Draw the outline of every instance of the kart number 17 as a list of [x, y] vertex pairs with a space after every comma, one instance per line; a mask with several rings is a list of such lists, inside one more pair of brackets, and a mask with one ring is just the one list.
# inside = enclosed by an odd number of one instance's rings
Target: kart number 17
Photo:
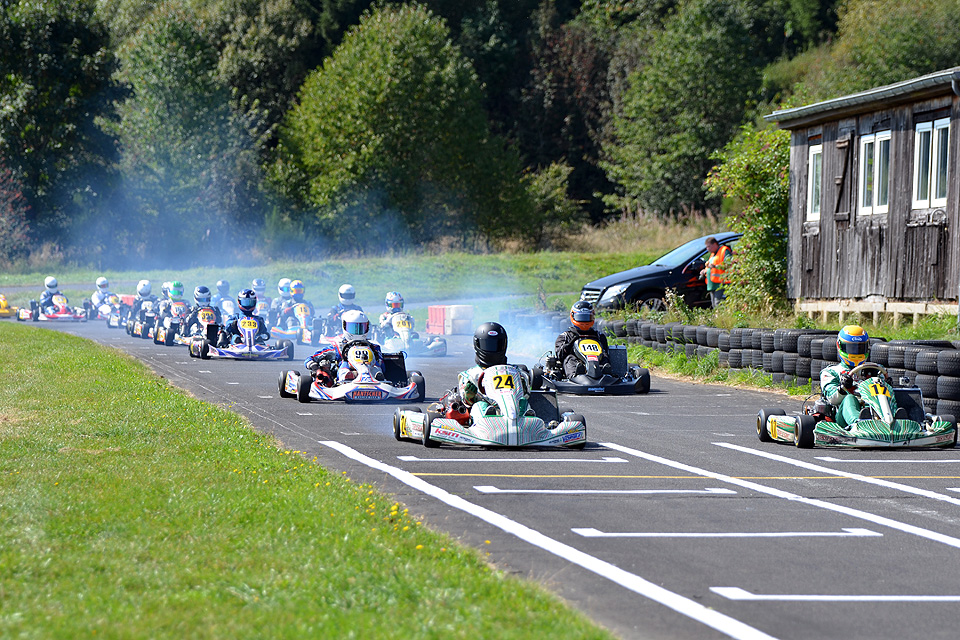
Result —
[[878, 383], [874, 383], [870, 385], [870, 389], [873, 395], [876, 396], [881, 395], [889, 397], [890, 394], [886, 386]]

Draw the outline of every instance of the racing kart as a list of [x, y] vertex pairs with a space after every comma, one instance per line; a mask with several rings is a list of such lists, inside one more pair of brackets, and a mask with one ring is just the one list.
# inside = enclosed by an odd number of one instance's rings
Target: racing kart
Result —
[[205, 359], [213, 357], [241, 360], [292, 360], [294, 356], [294, 344], [287, 340], [280, 341], [273, 347], [257, 342], [256, 337], [258, 326], [257, 320], [250, 318], [241, 318], [238, 322], [242, 340], [238, 343], [219, 347], [209, 336], [215, 333], [219, 333], [219, 327], [214, 324], [205, 325], [206, 335], [193, 336], [190, 340], [188, 346], [190, 356]]
[[[324, 335], [324, 328], [322, 319], [314, 317], [308, 305], [301, 303], [296, 303], [293, 307], [280, 312], [276, 321], [270, 328], [271, 336], [275, 338], [291, 340], [297, 344], [317, 344], [320, 337]], [[287, 326], [291, 313], [297, 323], [291, 327]]]
[[386, 326], [378, 329], [381, 344], [385, 350], [392, 352], [404, 351], [408, 356], [445, 356], [447, 352], [447, 344], [445, 339], [439, 336], [433, 336], [426, 338], [421, 338], [415, 327], [414, 317], [405, 312], [397, 312], [390, 315], [390, 323]]
[[568, 379], [561, 363], [550, 351], [545, 360], [545, 366], [535, 366], [533, 374], [533, 389], [545, 388], [554, 390], [560, 393], [584, 395], [627, 395], [650, 392], [650, 371], [637, 365], [628, 365], [626, 347], [621, 345], [608, 346], [609, 366], [601, 366], [603, 353], [601, 344], [596, 340], [588, 338], [580, 338], [575, 342], [573, 353], [584, 366], [585, 372]]
[[195, 337], [206, 337], [210, 343], [216, 344], [219, 333], [219, 327], [215, 310], [212, 306], [206, 306], [199, 309], [197, 313], [197, 318], [198, 324], [192, 326], [188, 333], [187, 328], [183, 322], [180, 323], [180, 332], [174, 335], [173, 339], [175, 343], [189, 346]]
[[119, 328], [125, 325], [129, 316], [131, 309], [122, 299], [118, 294], [112, 294], [103, 305], [100, 305], [97, 310], [98, 318], [105, 319], [107, 328]]
[[163, 344], [167, 346], [173, 345], [180, 332], [182, 323], [186, 318], [189, 313], [189, 307], [184, 301], [171, 301], [157, 321], [155, 326], [148, 331], [148, 335], [153, 338], [154, 344]]
[[150, 331], [156, 323], [156, 309], [157, 303], [151, 300], [144, 300], [141, 304], [137, 317], [129, 318], [127, 322], [127, 331], [130, 336], [146, 339], [150, 338]]
[[919, 448], [932, 447], [953, 448], [957, 441], [957, 424], [953, 415], [933, 415], [924, 413], [921, 390], [915, 387], [894, 388], [889, 382], [886, 369], [881, 365], [870, 362], [864, 362], [849, 372], [856, 384], [854, 392], [864, 406], [859, 418], [844, 428], [836, 421], [834, 407], [819, 394], [809, 397], [804, 401], [799, 415], [785, 415], [781, 409], [761, 409], [755, 425], [760, 442], [780, 442], [795, 445], [800, 448], [811, 448], [815, 446], [858, 448]]
[[506, 364], [485, 368], [479, 381], [479, 391], [490, 401], [477, 401], [466, 414], [463, 407], [455, 404], [453, 391], [448, 392], [438, 403], [430, 404], [425, 414], [420, 409], [404, 410], [397, 409], [392, 418], [395, 439], [417, 441], [429, 448], [439, 447], [441, 443], [490, 447], [566, 447], [581, 449], [586, 445], [586, 421], [582, 415], [571, 413], [558, 414], [556, 391], [532, 391], [527, 388], [526, 374], [517, 366]]
[[425, 396], [425, 380], [419, 371], [406, 372], [403, 353], [383, 353], [383, 371], [375, 363], [375, 352], [369, 342], [357, 341], [347, 347], [346, 358], [357, 373], [353, 379], [339, 382], [297, 371], [282, 371], [278, 381], [280, 398], [296, 398], [299, 402], [306, 403], [312, 399], [323, 400], [368, 401], [399, 400], [421, 402]]
[[18, 307], [11, 306], [4, 295], [0, 293], [0, 318], [16, 317], [18, 313]]
[[18, 309], [17, 316], [18, 321], [32, 320], [37, 321], [64, 322], [87, 322], [87, 312], [83, 309], [69, 306], [67, 298], [61, 294], [52, 296], [51, 304], [42, 310], [36, 300], [30, 300], [30, 309], [24, 308]]

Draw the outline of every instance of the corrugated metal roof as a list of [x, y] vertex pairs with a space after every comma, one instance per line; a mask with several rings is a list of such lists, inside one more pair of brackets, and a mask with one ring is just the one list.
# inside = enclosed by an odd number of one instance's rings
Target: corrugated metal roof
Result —
[[825, 115], [832, 112], [858, 110], [863, 110], [870, 105], [879, 104], [900, 98], [941, 91], [945, 86], [949, 87], [954, 80], [960, 82], [960, 67], [954, 67], [909, 80], [805, 106], [776, 111], [764, 117], [766, 121], [779, 123], [781, 127], [789, 128], [789, 122], [803, 119], [808, 121], [821, 114]]

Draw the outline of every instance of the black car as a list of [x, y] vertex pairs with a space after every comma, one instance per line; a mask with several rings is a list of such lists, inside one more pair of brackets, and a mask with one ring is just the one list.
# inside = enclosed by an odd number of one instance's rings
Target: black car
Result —
[[[711, 236], [703, 236], [680, 246], [649, 264], [604, 277], [587, 284], [582, 288], [581, 299], [593, 303], [597, 311], [616, 310], [635, 305], [659, 310], [664, 308], [664, 296], [668, 289], [675, 289], [690, 306], [710, 306], [710, 298], [707, 293], [706, 282], [699, 275], [709, 255], [705, 247], [705, 239]], [[719, 243], [734, 248], [742, 234], [729, 232], [713, 234]]]

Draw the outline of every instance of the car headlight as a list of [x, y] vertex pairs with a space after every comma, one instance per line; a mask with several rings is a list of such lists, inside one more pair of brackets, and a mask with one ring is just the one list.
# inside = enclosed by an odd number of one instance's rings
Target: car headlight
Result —
[[600, 301], [609, 301], [621, 296], [629, 287], [629, 283], [615, 285], [608, 288], [603, 292], [600, 298]]

